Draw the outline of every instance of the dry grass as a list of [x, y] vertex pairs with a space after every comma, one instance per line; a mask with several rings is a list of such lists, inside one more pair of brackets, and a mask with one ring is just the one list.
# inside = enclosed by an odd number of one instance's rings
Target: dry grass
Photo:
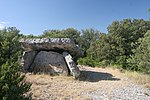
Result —
[[150, 75], [148, 75], [136, 72], [126, 71], [125, 70], [125, 75], [136, 82], [137, 83], [142, 85], [148, 88], [150, 88]]
[[[111, 91], [118, 88], [123, 87], [130, 84], [130, 83], [127, 77], [125, 76], [132, 77], [130, 76], [134, 77], [135, 76], [139, 78], [140, 83], [142, 78], [143, 77], [148, 80], [146, 81], [145, 81], [146, 83], [150, 82], [148, 79], [148, 78], [150, 79], [150, 77], [146, 76], [148, 77], [140, 76], [136, 76], [138, 75], [127, 72], [129, 73], [121, 73], [118, 69], [108, 68], [97, 68], [85, 67], [83, 66], [80, 68], [81, 72], [81, 76], [78, 80], [74, 80], [72, 76], [52, 76], [43, 74], [37, 75], [39, 74], [34, 75], [32, 74], [28, 74], [26, 75], [26, 79], [27, 81], [32, 83], [31, 91], [33, 94], [33, 100], [38, 100], [36, 99], [45, 100], [53, 99], [56, 100], [68, 100], [68, 98], [73, 98], [73, 100], [81, 100], [79, 99], [85, 100], [89, 100], [88, 95], [85, 93], [94, 91], [98, 89], [101, 89], [105, 91], [109, 94], [111, 94]], [[45, 95], [47, 99], [44, 98]], [[84, 93], [86, 94], [83, 94]]]
[[[92, 86], [92, 82], [91, 84], [89, 84], [86, 82], [81, 82], [78, 80], [74, 80], [73, 77], [61, 76], [51, 76], [43, 74], [41, 75], [31, 75], [27, 76], [27, 80], [32, 83], [32, 87], [30, 88], [32, 88], [33, 98], [36, 100], [37, 98], [41, 98], [43, 94], [48, 94], [52, 95], [48, 97], [58, 100], [65, 100], [70, 97], [76, 99], [74, 100], [78, 100], [82, 97], [79, 96], [81, 92], [85, 92], [85, 91], [87, 92], [96, 90], [96, 89], [101, 86], [97, 86], [99, 85]], [[87, 98], [87, 97], [86, 95], [81, 98], [85, 99]]]

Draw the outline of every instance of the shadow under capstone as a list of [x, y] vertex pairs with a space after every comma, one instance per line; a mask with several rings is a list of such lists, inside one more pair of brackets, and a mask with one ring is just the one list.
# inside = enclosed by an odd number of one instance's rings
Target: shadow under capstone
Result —
[[80, 78], [79, 76], [79, 81], [85, 81], [92, 82], [96, 82], [100, 81], [105, 80], [117, 81], [121, 79], [117, 78], [114, 78], [112, 74], [108, 73], [99, 72], [93, 71], [81, 71]]

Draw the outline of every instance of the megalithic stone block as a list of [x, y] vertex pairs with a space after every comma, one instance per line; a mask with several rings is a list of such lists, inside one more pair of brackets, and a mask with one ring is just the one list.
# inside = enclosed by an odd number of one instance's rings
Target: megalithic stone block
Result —
[[55, 75], [56, 74], [61, 74], [68, 75], [68, 68], [67, 66], [64, 58], [63, 55], [56, 52], [50, 51], [49, 52], [45, 51], [40, 51], [36, 56], [33, 63], [32, 64], [30, 68], [31, 71], [36, 73], [38, 72], [42, 72], [51, 74]]
[[37, 56], [35, 55], [39, 52], [35, 51], [27, 51], [29, 52], [25, 51], [24, 50], [21, 61], [22, 69], [23, 72], [28, 72], [30, 68], [30, 66], [31, 66], [33, 62], [35, 57]]
[[63, 55], [65, 59], [69, 69], [70, 69], [71, 72], [75, 79], [76, 79], [80, 76], [80, 72], [79, 68], [78, 68], [73, 60], [72, 56], [67, 52], [63, 52]]
[[28, 38], [24, 38], [20, 40], [20, 42], [22, 45], [22, 47], [24, 50], [25, 51], [22, 58], [22, 63], [21, 61], [24, 70], [36, 73], [43, 72], [43, 73], [58, 74], [63, 74], [68, 75], [70, 69], [70, 71], [75, 78], [78, 78], [80, 74], [80, 71], [73, 60], [78, 58], [83, 55], [82, 50], [76, 45], [72, 39], [68, 38], [34, 38], [26, 39]]
[[26, 51], [55, 51], [61, 53], [64, 51], [66, 51], [74, 57], [79, 57], [83, 55], [82, 51], [79, 47], [79, 46], [76, 45], [72, 39], [68, 38], [40, 38], [42, 39], [38, 38], [39, 39], [35, 38], [31, 38], [33, 39], [22, 39], [18, 42], [22, 43], [22, 48]]

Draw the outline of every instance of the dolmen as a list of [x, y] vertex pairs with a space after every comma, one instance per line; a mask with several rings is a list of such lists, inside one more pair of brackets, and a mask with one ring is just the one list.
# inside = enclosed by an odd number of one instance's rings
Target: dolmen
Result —
[[48, 73], [53, 75], [57, 74], [61, 74], [66, 75], [72, 74], [74, 78], [78, 78], [80, 75], [80, 71], [75, 62], [75, 60], [81, 56], [83, 54], [80, 48], [76, 45], [72, 39], [68, 38], [40, 38], [42, 39], [36, 38], [26, 39], [24, 38], [19, 41], [22, 45], [23, 50], [24, 50], [21, 61], [22, 68], [24, 72], [28, 72], [39, 73], [43, 72], [44, 73]]

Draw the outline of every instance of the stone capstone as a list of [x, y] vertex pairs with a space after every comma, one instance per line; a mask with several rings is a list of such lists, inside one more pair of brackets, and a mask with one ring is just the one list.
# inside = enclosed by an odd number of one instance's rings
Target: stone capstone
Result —
[[49, 50], [53, 51], [56, 51], [62, 53], [64, 51], [65, 51], [69, 52], [72, 56], [79, 57], [83, 55], [83, 54], [80, 48], [78, 48], [80, 47], [76, 45], [72, 39], [68, 38], [46, 38], [36, 39], [32, 38], [34, 39], [21, 39], [20, 41], [22, 44], [23, 49], [26, 51], [42, 51], [40, 50], [46, 51], [44, 50], [49, 51]]

